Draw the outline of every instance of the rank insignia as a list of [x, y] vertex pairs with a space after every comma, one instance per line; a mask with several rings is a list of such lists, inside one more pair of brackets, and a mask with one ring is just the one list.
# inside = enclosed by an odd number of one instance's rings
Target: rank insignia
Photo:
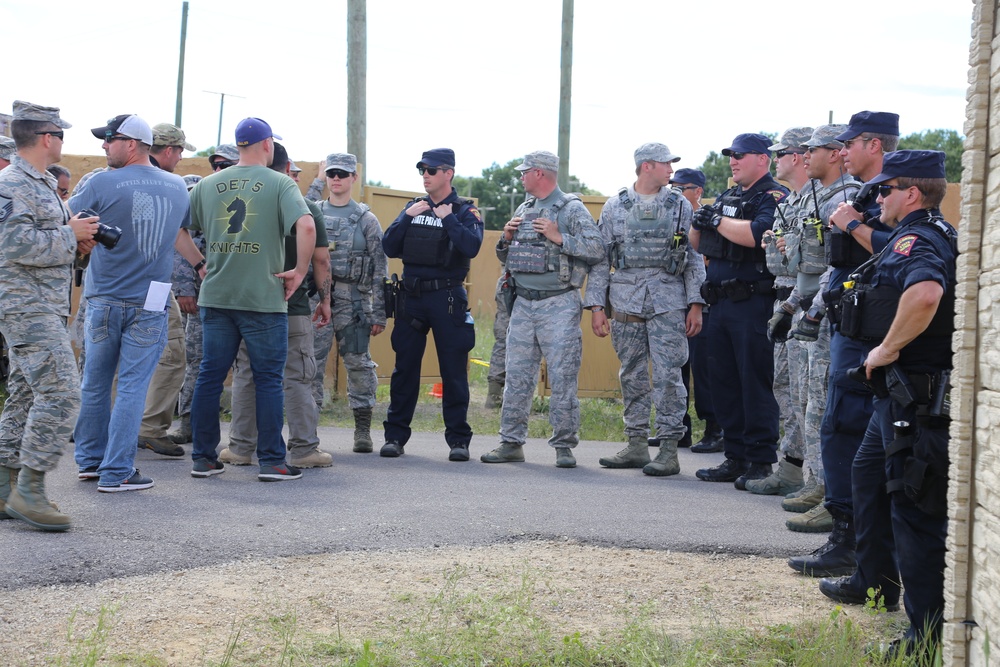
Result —
[[894, 244], [892, 249], [894, 253], [900, 254], [908, 257], [912, 250], [914, 243], [919, 237], [913, 234], [908, 234], [898, 239]]
[[13, 201], [11, 198], [4, 196], [0, 196], [0, 223], [6, 222], [7, 220], [13, 212]]

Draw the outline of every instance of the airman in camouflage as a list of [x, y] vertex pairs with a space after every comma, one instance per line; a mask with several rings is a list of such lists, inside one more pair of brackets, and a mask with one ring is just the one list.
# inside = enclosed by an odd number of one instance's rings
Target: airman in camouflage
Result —
[[72, 217], [57, 193], [57, 181], [45, 168], [61, 159], [64, 130], [72, 126], [60, 118], [58, 109], [15, 100], [11, 128], [17, 149], [10, 166], [0, 173], [0, 332], [8, 341], [10, 361], [9, 395], [0, 418], [0, 504], [7, 517], [18, 518], [42, 530], [63, 531], [70, 527], [70, 519], [48, 502], [44, 487], [44, 475], [55, 467], [72, 432], [80, 404], [80, 383], [66, 326], [69, 309], [71, 267], [76, 257], [92, 250], [97, 217]]
[[580, 329], [582, 306], [579, 289], [591, 267], [604, 259], [603, 241], [591, 215], [577, 196], [564, 194], [556, 183], [560, 159], [550, 152], [538, 151], [526, 155], [522, 164], [518, 166], [525, 189], [532, 196], [517, 209], [513, 218], [507, 222], [496, 249], [497, 255], [511, 273], [516, 295], [507, 336], [506, 379], [501, 417], [500, 446], [480, 458], [487, 463], [524, 461], [522, 448], [527, 436], [529, 414], [542, 356], [546, 359], [551, 394], [549, 416], [553, 432], [548, 444], [556, 449], [556, 466], [569, 468], [577, 465], [572, 450], [578, 442], [579, 421], [578, 378], [582, 355], [582, 333]]
[[503, 294], [504, 285], [506, 281], [506, 269], [504, 268], [497, 282], [495, 293], [495, 300], [496, 310], [493, 327], [494, 343], [491, 353], [487, 378], [488, 382], [488, 393], [485, 403], [486, 408], [495, 409], [501, 407], [503, 394], [506, 378], [506, 364], [505, 366], [507, 332], [510, 320], [510, 316]]
[[[698, 291], [705, 278], [704, 258], [687, 242], [693, 207], [678, 189], [669, 187], [674, 163], [680, 160], [662, 143], [646, 143], [634, 152], [637, 181], [606, 201], [598, 223], [607, 252], [590, 273], [584, 305], [592, 311], [591, 326], [598, 337], [610, 335], [621, 364], [620, 376], [624, 406], [624, 424], [628, 445], [615, 456], [599, 459], [602, 466], [613, 468], [642, 468], [647, 475], [664, 476], [678, 474], [677, 444], [686, 431], [683, 419], [687, 409], [687, 393], [680, 370], [688, 360], [687, 338], [701, 332], [703, 299]], [[649, 432], [650, 408], [656, 406], [655, 427], [660, 449], [655, 461], [650, 461], [647, 439]]]
[[[191, 401], [202, 357], [202, 328], [200, 316], [196, 311], [194, 314], [182, 313], [182, 319], [184, 328], [185, 366], [184, 376], [178, 399], [177, 411], [180, 423], [177, 429], [168, 433], [168, 437], [174, 444], [186, 444], [191, 442], [191, 428], [190, 423]], [[201, 279], [190, 264], [176, 253], [174, 260], [173, 287], [174, 293], [178, 300], [192, 298], [197, 302]], [[205, 250], [204, 237], [199, 230], [191, 235], [196, 246], [203, 254]]]
[[16, 151], [13, 139], [5, 136], [0, 136], [0, 169], [4, 168], [10, 164]]
[[368, 207], [351, 200], [352, 187], [357, 178], [357, 161], [355, 155], [334, 153], [327, 156], [324, 167], [330, 197], [320, 202], [329, 241], [330, 257], [332, 312], [331, 323], [318, 329], [315, 336], [316, 373], [313, 382], [313, 395], [319, 408], [323, 401], [325, 366], [335, 336], [347, 374], [348, 403], [354, 414], [355, 428], [353, 451], [363, 453], [373, 451], [370, 426], [378, 382], [374, 363], [369, 352], [369, 336], [376, 336], [384, 331], [386, 323], [383, 287], [387, 277], [387, 259], [382, 247], [382, 231], [378, 220]]

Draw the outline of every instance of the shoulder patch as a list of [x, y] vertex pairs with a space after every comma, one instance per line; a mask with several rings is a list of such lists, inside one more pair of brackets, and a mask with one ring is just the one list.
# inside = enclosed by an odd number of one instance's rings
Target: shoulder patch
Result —
[[469, 212], [478, 220], [476, 221], [482, 222], [481, 215], [477, 207], [470, 205]]
[[892, 250], [895, 253], [908, 257], [912, 250], [914, 243], [919, 237], [914, 234], [907, 234], [897, 240], [894, 244]]
[[780, 190], [771, 190], [767, 192], [774, 198], [776, 202], [780, 202], [786, 197], [786, 193]]
[[6, 222], [13, 212], [13, 199], [0, 194], [0, 223]]

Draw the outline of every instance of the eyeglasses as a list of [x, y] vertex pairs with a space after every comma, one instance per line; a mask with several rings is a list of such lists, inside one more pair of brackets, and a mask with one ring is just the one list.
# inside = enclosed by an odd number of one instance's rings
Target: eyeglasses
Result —
[[[337, 178], [343, 180], [348, 178], [352, 176], [354, 172], [348, 172], [344, 170], [338, 169], [332, 169], [325, 172], [327, 177], [328, 178]], [[433, 171], [430, 175], [434, 175]]]
[[68, 188], [57, 187], [57, 192], [58, 190], [59, 195], [64, 197], [68, 195], [70, 193], [69, 192]]
[[214, 171], [222, 170], [235, 165], [236, 163], [231, 161], [225, 160], [218, 160], [210, 162]]
[[[800, 155], [804, 153], [804, 151], [796, 150], [780, 150], [775, 152], [775, 158], [777, 159], [783, 157], [787, 155]], [[731, 154], [735, 157], [736, 154]], [[741, 159], [740, 157], [736, 159]]]
[[531, 168], [520, 172], [520, 175], [519, 175], [522, 180], [530, 173], [534, 171], [534, 170], [535, 169]]
[[869, 138], [860, 137], [852, 139], [843, 140], [844, 148], [849, 149], [853, 146], [856, 141], [861, 141], [863, 146], [868, 142], [873, 140], [874, 137]]
[[114, 136], [106, 136], [105, 142], [109, 144], [118, 141], [127, 141], [132, 140], [132, 138], [120, 135], [116, 135]]
[[450, 167], [417, 167], [418, 171], [420, 175], [424, 175], [425, 173], [429, 175], [434, 176], [440, 171], [447, 171]]
[[34, 134], [37, 135], [50, 135], [59, 138], [60, 140], [64, 140], [64, 131], [60, 130], [58, 131], [35, 131]]
[[879, 194], [883, 199], [887, 197], [891, 194], [893, 190], [908, 190], [911, 186], [904, 186], [896, 185], [882, 184], [878, 186], [878, 190]]

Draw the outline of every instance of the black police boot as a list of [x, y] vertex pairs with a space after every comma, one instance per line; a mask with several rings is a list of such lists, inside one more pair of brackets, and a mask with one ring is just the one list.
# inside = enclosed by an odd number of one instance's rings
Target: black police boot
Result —
[[854, 574], [857, 565], [855, 555], [856, 541], [852, 517], [836, 511], [831, 512], [834, 520], [833, 528], [826, 543], [808, 555], [789, 558], [787, 562], [792, 569], [807, 576], [818, 577], [835, 577]]
[[741, 475], [734, 480], [734, 486], [739, 490], [746, 490], [746, 484], [748, 480], [752, 480], [763, 479], [771, 475], [773, 471], [772, 464], [768, 463], [757, 463], [755, 462], [750, 464], [746, 472]]
[[702, 469], [696, 471], [696, 476], [703, 481], [718, 482], [734, 482], [742, 475], [748, 471], [751, 465], [749, 461], [733, 459], [726, 459], [723, 463], [715, 467]]
[[717, 422], [707, 421], [703, 437], [698, 442], [691, 446], [690, 451], [697, 453], [714, 453], [723, 451], [723, 436], [721, 427]]
[[392, 458], [401, 456], [404, 452], [404, 445], [395, 441], [387, 441], [380, 450], [380, 457], [388, 457]]
[[[820, 580], [819, 589], [827, 597], [839, 603], [846, 604], [865, 605], [868, 600], [868, 587], [857, 581], [857, 572], [855, 575], [836, 578], [824, 578]], [[898, 592], [891, 598], [886, 594], [884, 601], [885, 610], [889, 612], [899, 611]], [[882, 594], [876, 591], [876, 597]]]

